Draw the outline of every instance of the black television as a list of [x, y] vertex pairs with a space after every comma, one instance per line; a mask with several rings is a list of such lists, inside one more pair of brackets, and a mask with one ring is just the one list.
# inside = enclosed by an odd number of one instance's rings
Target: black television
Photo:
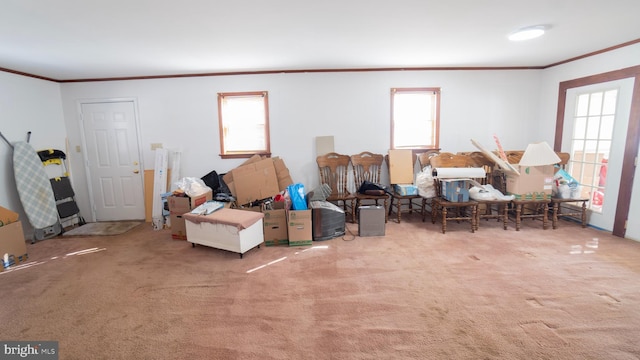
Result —
[[326, 240], [345, 235], [345, 222], [346, 216], [344, 210], [332, 203], [327, 201], [310, 201], [310, 207], [312, 211], [312, 219], [313, 241]]

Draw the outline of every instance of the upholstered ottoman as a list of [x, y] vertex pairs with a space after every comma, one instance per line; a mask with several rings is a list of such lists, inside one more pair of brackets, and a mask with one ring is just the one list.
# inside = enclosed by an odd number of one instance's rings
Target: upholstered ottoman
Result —
[[241, 258], [244, 253], [255, 247], [257, 247], [264, 242], [263, 227], [263, 222], [264, 214], [259, 212], [224, 208], [207, 215], [198, 215], [189, 213], [183, 214], [186, 227], [187, 241], [191, 242], [194, 247], [198, 244], [229, 251], [239, 253]]

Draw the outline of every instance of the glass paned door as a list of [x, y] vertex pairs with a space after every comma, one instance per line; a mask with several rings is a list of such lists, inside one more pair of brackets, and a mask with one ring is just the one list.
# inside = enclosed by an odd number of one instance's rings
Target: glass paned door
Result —
[[630, 111], [631, 97], [633, 89], [633, 78], [625, 79], [570, 89], [567, 92], [562, 147], [562, 151], [569, 152], [571, 156], [567, 170], [581, 184], [581, 196], [589, 199], [589, 224], [607, 230], [613, 230], [617, 200], [621, 179], [622, 161]]

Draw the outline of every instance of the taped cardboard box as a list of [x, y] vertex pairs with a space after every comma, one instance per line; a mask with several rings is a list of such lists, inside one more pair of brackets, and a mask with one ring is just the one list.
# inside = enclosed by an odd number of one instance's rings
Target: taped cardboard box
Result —
[[278, 209], [276, 210], [267, 210], [263, 211], [264, 215], [263, 225], [264, 227], [264, 238], [266, 246], [287, 245], [289, 244], [288, 237], [287, 215], [285, 209]]
[[313, 240], [312, 221], [312, 210], [287, 210], [287, 221], [289, 242], [289, 246], [302, 246], [311, 245]]
[[207, 191], [206, 193], [194, 197], [182, 196], [174, 196], [174, 195], [167, 197], [167, 201], [170, 214], [170, 221], [172, 238], [176, 240], [187, 240], [186, 228], [185, 221], [182, 217], [182, 215], [189, 212], [193, 209], [207, 201], [212, 200], [212, 191]]
[[521, 158], [519, 164], [510, 164], [505, 161], [484, 147], [472, 138], [471, 142], [488, 158], [495, 162], [503, 171], [506, 177], [506, 193], [509, 195], [514, 195], [516, 199], [523, 200], [542, 200], [550, 198], [553, 186], [554, 169], [553, 165], [559, 163], [561, 160], [552, 148], [545, 142], [533, 143], [528, 145]]
[[554, 169], [553, 165], [535, 166], [530, 166], [514, 165], [521, 175], [506, 174], [506, 182], [507, 194], [514, 195], [517, 200], [543, 200], [551, 198], [554, 180]]
[[21, 221], [19, 221], [19, 214], [1, 206], [0, 208], [0, 259], [1, 263], [0, 270], [1, 271], [10, 266], [17, 265], [27, 261], [28, 255], [23, 231]]
[[513, 165], [519, 174], [506, 173], [506, 186], [507, 194], [514, 195], [516, 199], [535, 200], [541, 200], [550, 199], [552, 192], [555, 172], [554, 165], [562, 161], [546, 142], [541, 142], [528, 145], [519, 163]]

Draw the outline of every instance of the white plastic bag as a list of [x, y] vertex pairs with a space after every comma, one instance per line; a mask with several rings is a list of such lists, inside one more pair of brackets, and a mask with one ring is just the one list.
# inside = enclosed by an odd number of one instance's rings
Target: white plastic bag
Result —
[[432, 170], [430, 164], [421, 170], [416, 176], [416, 185], [418, 189], [418, 194], [425, 198], [431, 198], [436, 197], [436, 193], [433, 176], [432, 175]]
[[211, 188], [206, 185], [203, 180], [193, 177], [185, 177], [176, 182], [176, 186], [181, 190], [185, 192], [189, 197], [194, 197], [205, 194], [206, 192], [211, 191]]

